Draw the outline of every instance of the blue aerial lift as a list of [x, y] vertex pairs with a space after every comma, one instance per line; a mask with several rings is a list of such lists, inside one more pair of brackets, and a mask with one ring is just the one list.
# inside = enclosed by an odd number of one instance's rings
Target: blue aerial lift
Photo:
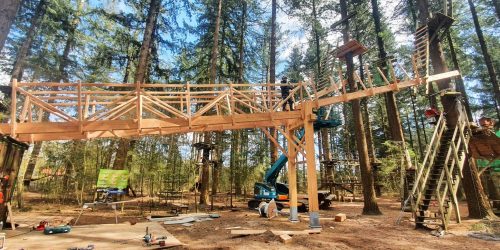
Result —
[[[283, 208], [285, 203], [289, 202], [289, 189], [287, 184], [277, 182], [278, 177], [281, 170], [286, 164], [288, 160], [287, 155], [283, 154], [271, 165], [269, 170], [266, 171], [263, 182], [256, 182], [254, 185], [254, 198], [248, 202], [248, 206], [251, 210], [257, 208], [262, 201], [269, 201], [273, 199], [275, 200], [279, 209]], [[317, 115], [318, 119], [314, 123], [314, 130], [316, 131], [322, 128], [333, 128], [341, 125], [341, 121], [337, 118], [327, 119], [322, 119], [324, 113], [322, 108], [319, 108]], [[318, 191], [318, 199], [320, 208], [326, 208], [330, 206], [331, 198], [329, 191]], [[299, 201], [299, 205], [298, 209], [301, 213], [307, 211], [307, 201]], [[304, 135], [304, 131], [303, 129], [298, 132], [297, 136], [300, 141]]]

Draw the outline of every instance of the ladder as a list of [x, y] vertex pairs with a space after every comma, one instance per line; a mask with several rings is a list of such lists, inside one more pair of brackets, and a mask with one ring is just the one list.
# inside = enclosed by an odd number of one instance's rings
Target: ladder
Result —
[[333, 72], [336, 60], [335, 55], [336, 49], [331, 51], [330, 52], [330, 50], [329, 46], [327, 50], [329, 52], [321, 58], [319, 76], [318, 74], [315, 78], [316, 90], [319, 91], [330, 86], [330, 78]]
[[460, 104], [459, 114], [459, 118], [456, 125], [452, 127], [446, 125], [446, 120], [442, 114], [438, 121], [430, 143], [427, 148], [423, 163], [416, 171], [415, 178], [410, 195], [412, 200], [411, 204], [415, 219], [416, 227], [440, 226], [446, 231], [451, 220], [451, 214], [454, 210], [457, 224], [461, 222], [458, 206], [458, 201], [456, 195], [462, 175], [462, 170], [465, 163], [469, 140], [472, 135], [466, 113]]
[[413, 67], [415, 78], [421, 79], [429, 77], [429, 36], [428, 27], [429, 26], [425, 25], [418, 28], [414, 35], [414, 52], [412, 58]]

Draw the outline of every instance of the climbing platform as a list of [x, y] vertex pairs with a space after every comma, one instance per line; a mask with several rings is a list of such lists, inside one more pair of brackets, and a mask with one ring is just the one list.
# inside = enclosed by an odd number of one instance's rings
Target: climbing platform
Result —
[[366, 52], [367, 48], [365, 47], [356, 40], [351, 40], [345, 44], [341, 46], [337, 49], [337, 55], [336, 53], [337, 58], [342, 59], [340, 60], [345, 60], [346, 55], [349, 53], [354, 57], [362, 54]]
[[455, 20], [451, 17], [442, 13], [438, 12], [439, 13], [434, 13], [433, 17], [429, 20], [427, 25], [430, 38], [430, 42], [431, 42], [435, 39], [441, 39], [446, 33], [452, 25]]

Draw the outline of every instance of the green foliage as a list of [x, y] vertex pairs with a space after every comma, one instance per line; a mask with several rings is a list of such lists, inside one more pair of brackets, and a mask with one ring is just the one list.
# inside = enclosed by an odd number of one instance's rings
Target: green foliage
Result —
[[[390, 141], [386, 141], [382, 144], [385, 148], [386, 157], [382, 158], [379, 158], [381, 164], [379, 168], [379, 172], [377, 174], [379, 183], [383, 185], [385, 190], [389, 192], [396, 193], [400, 191], [401, 187], [400, 183], [401, 177], [401, 172], [402, 168], [407, 168], [404, 157], [405, 157], [405, 153], [402, 149], [400, 142]], [[412, 161], [416, 156], [413, 150], [408, 150]]]

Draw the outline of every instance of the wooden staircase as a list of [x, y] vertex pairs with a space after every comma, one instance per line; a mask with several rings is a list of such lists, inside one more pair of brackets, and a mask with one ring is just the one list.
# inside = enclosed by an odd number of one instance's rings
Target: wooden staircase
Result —
[[456, 125], [452, 127], [446, 125], [446, 120], [444, 116], [440, 116], [425, 156], [423, 164], [416, 171], [416, 176], [410, 193], [411, 205], [415, 218], [416, 227], [423, 227], [440, 226], [446, 231], [450, 222], [452, 212], [454, 212], [457, 224], [461, 222], [456, 195], [462, 175], [462, 171], [465, 161], [465, 155], [468, 151], [468, 144], [471, 133], [465, 111], [460, 110], [460, 115]]

